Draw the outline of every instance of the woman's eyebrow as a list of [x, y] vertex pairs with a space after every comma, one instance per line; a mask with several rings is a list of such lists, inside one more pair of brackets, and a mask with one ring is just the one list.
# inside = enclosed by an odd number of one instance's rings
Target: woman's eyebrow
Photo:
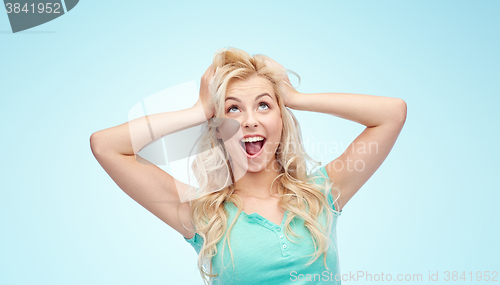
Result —
[[[257, 96], [256, 96], [255, 100], [257, 100], [262, 97], [264, 96], [268, 96], [272, 99], [271, 95], [267, 94], [269, 93], [264, 93], [262, 94], [261, 94]], [[241, 100], [235, 97], [228, 97], [224, 100], [226, 101], [232, 99], [230, 100], [234, 100], [237, 101], [241, 103]]]

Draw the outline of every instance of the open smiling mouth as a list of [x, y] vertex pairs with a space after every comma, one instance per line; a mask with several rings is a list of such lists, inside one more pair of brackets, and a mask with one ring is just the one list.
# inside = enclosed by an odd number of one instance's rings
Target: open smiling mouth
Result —
[[253, 140], [251, 138], [250, 141], [246, 141], [242, 140], [240, 142], [240, 146], [241, 144], [243, 150], [249, 159], [250, 158], [258, 157], [263, 150], [265, 148], [263, 147], [266, 141], [266, 138], [261, 137]]

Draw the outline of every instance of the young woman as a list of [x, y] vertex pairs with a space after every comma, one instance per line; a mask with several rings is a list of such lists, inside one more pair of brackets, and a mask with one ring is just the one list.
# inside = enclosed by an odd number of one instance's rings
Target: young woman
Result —
[[[310, 284], [312, 280], [322, 284], [340, 284], [338, 257], [336, 246], [336, 221], [345, 205], [380, 166], [391, 150], [406, 120], [406, 104], [402, 99], [368, 95], [337, 93], [302, 94], [292, 87], [283, 67], [265, 55], [250, 55], [236, 47], [217, 51], [210, 66], [202, 77], [199, 100], [191, 108], [174, 112], [154, 114], [94, 133], [91, 137], [91, 148], [97, 160], [123, 191], [182, 235], [199, 253], [198, 266], [204, 280], [213, 284]], [[141, 163], [136, 160], [137, 152], [149, 143], [163, 136], [208, 121], [199, 142], [199, 153], [192, 167], [200, 185], [191, 201], [183, 202], [181, 189], [188, 187], [154, 165]], [[326, 113], [363, 124], [366, 128], [339, 157], [324, 166], [308, 171], [306, 162], [313, 160], [304, 152], [298, 122], [289, 109]]]

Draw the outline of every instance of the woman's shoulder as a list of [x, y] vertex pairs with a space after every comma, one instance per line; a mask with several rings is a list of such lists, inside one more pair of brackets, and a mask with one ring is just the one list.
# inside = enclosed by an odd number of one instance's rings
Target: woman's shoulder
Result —
[[[321, 166], [313, 168], [308, 176], [309, 181], [318, 185], [322, 185], [321, 190], [325, 195], [328, 203], [333, 210], [337, 211], [335, 205], [335, 203], [332, 190], [333, 188], [333, 184], [330, 180], [328, 174], [324, 165]], [[342, 212], [342, 209], [339, 213], [339, 216]]]
[[196, 232], [192, 238], [188, 238], [184, 237], [185, 241], [189, 243], [195, 250], [199, 255], [199, 253], [203, 245], [203, 237], [202, 237], [197, 233]]
[[307, 176], [308, 179], [317, 184], [322, 184], [326, 182], [331, 183], [330, 181], [324, 165], [320, 166], [317, 166], [311, 169], [311, 170]]
[[[203, 245], [204, 241], [203, 237], [199, 234], [195, 232], [194, 236], [192, 238], [188, 238], [184, 237], [184, 240], [190, 244], [191, 244], [194, 249], [195, 249], [197, 253], [199, 253]], [[234, 214], [237, 210], [236, 206], [231, 202], [230, 201], [225, 203], [225, 208], [228, 213], [228, 218], [234, 216]]]

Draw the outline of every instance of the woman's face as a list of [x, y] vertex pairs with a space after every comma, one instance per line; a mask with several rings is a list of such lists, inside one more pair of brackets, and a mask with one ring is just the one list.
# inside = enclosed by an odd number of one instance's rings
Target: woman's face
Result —
[[[263, 170], [270, 171], [277, 171], [275, 161], [275, 154], [280, 142], [282, 133], [282, 122], [281, 113], [273, 87], [271, 82], [264, 78], [259, 76], [253, 76], [245, 80], [234, 79], [227, 87], [224, 106], [225, 118], [231, 119], [239, 123], [240, 129], [230, 138], [223, 138], [225, 146], [231, 157], [233, 164], [233, 168], [237, 166], [248, 172], [259, 172]], [[218, 136], [232, 132], [224, 132], [224, 124], [218, 128], [220, 132]]]

